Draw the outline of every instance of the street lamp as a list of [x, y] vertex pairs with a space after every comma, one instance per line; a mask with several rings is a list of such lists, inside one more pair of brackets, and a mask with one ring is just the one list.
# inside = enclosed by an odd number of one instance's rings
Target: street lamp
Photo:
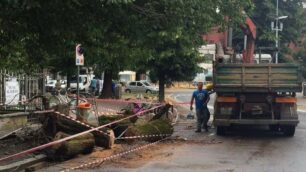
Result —
[[[276, 49], [277, 49], [275, 57], [275, 62], [277, 65], [278, 61], [278, 56], [279, 40], [279, 31], [282, 31], [283, 29], [283, 23], [278, 21], [280, 20], [288, 18], [288, 16], [279, 16], [279, 0], [276, 0], [276, 16], [275, 21], [276, 19], [276, 23], [274, 26], [274, 22], [271, 22], [271, 29], [274, 31], [276, 31], [276, 39], [275, 44], [276, 42]], [[285, 0], [284, 0], [285, 2], [287, 1]]]
[[281, 16], [277, 18], [279, 20], [288, 18], [288, 16]]

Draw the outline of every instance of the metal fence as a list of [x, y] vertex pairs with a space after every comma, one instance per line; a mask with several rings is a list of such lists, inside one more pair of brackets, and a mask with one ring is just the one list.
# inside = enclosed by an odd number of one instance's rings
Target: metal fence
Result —
[[[28, 103], [24, 104], [25, 101], [37, 95], [42, 95], [44, 92], [44, 76], [42, 72], [34, 72], [29, 75], [26, 74], [22, 72], [11, 72], [7, 70], [1, 68], [0, 73], [0, 109], [3, 110], [29, 110], [35, 108], [37, 105], [42, 103], [39, 101], [32, 102], [32, 105]], [[7, 98], [8, 98], [7, 86], [8, 82], [12, 81], [13, 80], [17, 81], [19, 88], [19, 93], [16, 93], [12, 99], [15, 103], [8, 102]], [[18, 101], [18, 104], [16, 104], [16, 101]]]

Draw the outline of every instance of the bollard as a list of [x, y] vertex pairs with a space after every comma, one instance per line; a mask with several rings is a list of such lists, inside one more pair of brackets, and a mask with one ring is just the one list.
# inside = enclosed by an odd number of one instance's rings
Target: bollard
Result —
[[77, 108], [77, 112], [76, 114], [77, 120], [84, 122], [89, 122], [87, 121], [89, 116], [91, 112], [91, 106], [93, 106], [89, 103], [80, 103]]

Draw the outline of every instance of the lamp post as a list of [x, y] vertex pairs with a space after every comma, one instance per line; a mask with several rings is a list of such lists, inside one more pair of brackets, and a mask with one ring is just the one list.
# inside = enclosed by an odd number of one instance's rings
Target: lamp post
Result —
[[282, 22], [278, 22], [280, 21], [278, 20], [285, 19], [289, 16], [280, 16], [279, 18], [279, 0], [276, 0], [276, 16], [275, 20], [276, 22], [274, 26], [274, 22], [271, 22], [271, 29], [274, 31], [276, 31], [276, 40], [275, 42], [277, 51], [276, 52], [275, 59], [275, 63], [277, 64], [279, 60], [278, 57], [279, 39], [279, 31], [282, 31], [283, 29], [283, 24]]

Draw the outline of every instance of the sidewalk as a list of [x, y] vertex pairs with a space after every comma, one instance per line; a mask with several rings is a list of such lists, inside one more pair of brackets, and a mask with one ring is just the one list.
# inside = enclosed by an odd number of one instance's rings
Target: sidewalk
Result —
[[297, 100], [297, 106], [298, 110], [306, 111], [306, 97], [304, 97], [302, 93], [298, 93], [296, 94]]

